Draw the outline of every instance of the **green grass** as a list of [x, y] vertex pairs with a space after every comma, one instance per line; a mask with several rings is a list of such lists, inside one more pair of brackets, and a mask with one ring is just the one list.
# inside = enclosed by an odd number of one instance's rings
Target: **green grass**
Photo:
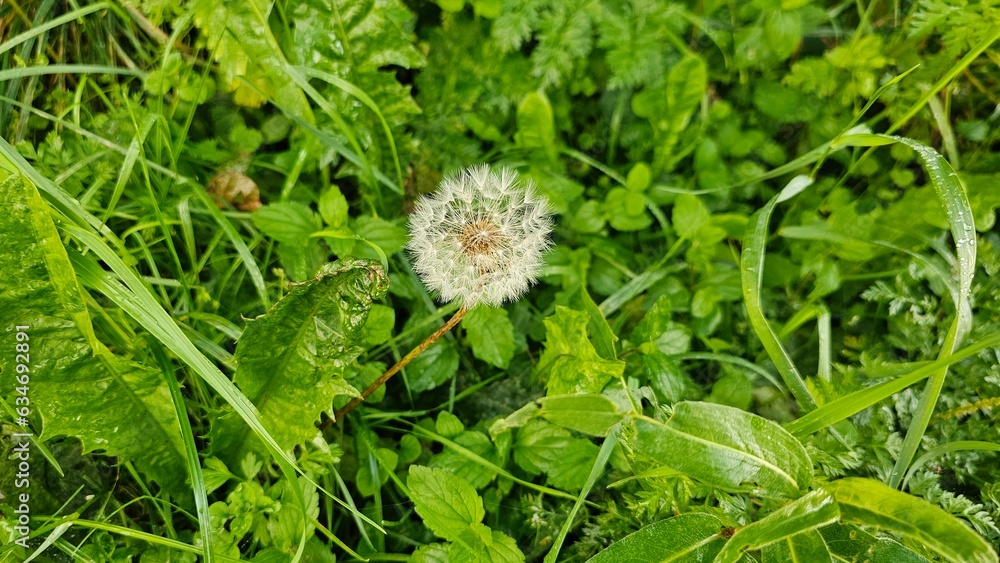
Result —
[[[33, 436], [29, 549], [18, 544], [13, 501], [0, 500], [0, 561], [438, 561], [478, 555], [504, 561], [576, 561], [697, 556], [709, 560], [809, 558], [844, 560], [865, 549], [878, 562], [920, 557], [951, 561], [997, 561], [1000, 467], [993, 409], [1000, 394], [1000, 239], [997, 235], [999, 9], [978, 2], [864, 2], [418, 2], [399, 0], [87, 3], [42, 1], [0, 4], [0, 235], [20, 246], [0, 249], [0, 425], [6, 438], [26, 427]], [[332, 414], [451, 317], [460, 304], [437, 302], [416, 276], [404, 247], [408, 212], [445, 176], [481, 162], [512, 168], [536, 183], [555, 211], [553, 246], [529, 295], [449, 332], [341, 421]], [[14, 326], [30, 324], [31, 366], [19, 369]], [[17, 492], [14, 464], [0, 466], [0, 492]], [[14, 439], [3, 441], [5, 459], [17, 459]], [[167, 437], [157, 444], [136, 429]]]

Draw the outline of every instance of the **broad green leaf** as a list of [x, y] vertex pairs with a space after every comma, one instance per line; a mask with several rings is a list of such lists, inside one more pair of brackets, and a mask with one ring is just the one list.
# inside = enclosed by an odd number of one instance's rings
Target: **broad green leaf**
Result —
[[329, 261], [329, 253], [318, 241], [310, 240], [305, 244], [280, 244], [277, 249], [279, 262], [290, 280], [296, 283], [307, 281], [318, 273], [319, 268]]
[[645, 191], [650, 186], [652, 179], [652, 172], [649, 165], [643, 162], [638, 162], [631, 168], [626, 177], [626, 186], [629, 191], [641, 193]]
[[714, 486], [732, 491], [744, 491], [763, 496], [791, 498], [800, 496], [811, 482], [812, 464], [802, 444], [776, 423], [750, 413], [727, 406], [697, 402], [680, 402], [674, 408], [673, 415], [664, 423], [644, 416], [636, 417], [629, 441], [635, 452], [651, 457], [660, 463]]
[[621, 421], [623, 416], [618, 410], [617, 406], [609, 399], [601, 395], [570, 395], [545, 397], [536, 401], [540, 406], [538, 414], [547, 420], [565, 428], [593, 436], [604, 437], [614, 425]]
[[600, 232], [606, 222], [606, 218], [601, 212], [600, 202], [596, 200], [586, 200], [579, 205], [568, 219], [567, 224], [573, 230], [580, 233], [593, 234]]
[[471, 525], [481, 523], [485, 513], [482, 501], [472, 486], [463, 479], [442, 470], [415, 465], [410, 467], [407, 482], [411, 498], [418, 513], [427, 527], [439, 537], [453, 541], [469, 529]]
[[498, 467], [504, 464], [489, 437], [477, 430], [463, 432], [453, 439], [455, 444], [461, 446], [463, 450], [447, 447], [440, 453], [431, 458], [428, 463], [430, 468], [442, 469], [463, 479], [475, 488], [479, 489], [489, 484], [497, 476], [497, 471], [484, 466], [477, 461], [469, 457], [465, 452], [470, 452]]
[[405, 434], [400, 438], [399, 449], [400, 462], [404, 464], [409, 464], [415, 461], [424, 451], [423, 446], [417, 438], [411, 434]]
[[374, 495], [389, 479], [389, 472], [396, 468], [400, 457], [394, 450], [387, 448], [378, 448], [373, 452], [369, 451], [366, 455], [360, 457], [358, 469], [355, 478], [355, 482], [359, 492], [364, 496], [369, 497]]
[[645, 197], [640, 193], [633, 192], [621, 187], [615, 187], [608, 191], [602, 206], [602, 211], [611, 226], [618, 231], [639, 231], [647, 229], [652, 225], [653, 219], [647, 211]]
[[[108, 455], [135, 461], [137, 467], [168, 491], [183, 495], [188, 475], [179, 421], [163, 373], [114, 356], [96, 337], [75, 273], [46, 205], [35, 188], [20, 176], [0, 168], [0, 199], [7, 210], [0, 219], [0, 320], [4, 329], [1, 339], [6, 353], [0, 355], [0, 381], [5, 402], [18, 409], [22, 404], [16, 398], [28, 396], [31, 410], [41, 416], [39, 443], [60, 435], [79, 438], [85, 451], [102, 450]], [[17, 340], [18, 327], [23, 325], [27, 340]], [[28, 373], [20, 372], [17, 365], [26, 365]]]
[[[346, 259], [324, 266], [316, 279], [297, 285], [266, 314], [248, 323], [237, 345], [235, 356], [237, 370], [233, 380], [256, 406], [267, 428], [281, 447], [287, 450], [314, 437], [317, 431], [314, 425], [321, 413], [330, 409], [336, 395], [358, 395], [357, 391], [344, 380], [345, 369], [360, 353], [364, 327], [371, 304], [385, 294], [389, 281], [375, 262], [356, 259]], [[234, 413], [219, 417], [211, 432], [215, 453], [232, 462], [238, 462], [246, 452], [257, 449], [259, 442]]]
[[321, 228], [321, 223], [318, 216], [306, 205], [295, 202], [279, 202], [264, 206], [254, 213], [252, 217], [255, 225], [267, 235], [279, 242], [287, 244], [304, 246], [310, 241], [310, 235]]
[[443, 410], [439, 415], [435, 423], [435, 431], [447, 438], [452, 439], [459, 435], [465, 431], [465, 426], [458, 417], [451, 413]]
[[691, 340], [691, 333], [687, 327], [672, 320], [672, 310], [669, 295], [660, 297], [639, 322], [631, 334], [630, 340], [637, 345], [645, 345], [644, 352], [653, 347], [663, 354], [672, 355], [685, 353], [690, 350]]
[[323, 193], [320, 197], [318, 206], [320, 214], [327, 226], [334, 228], [339, 228], [343, 226], [347, 223], [349, 207], [347, 200], [340, 190], [336, 185], [330, 185]]
[[840, 507], [843, 522], [869, 526], [899, 534], [932, 550], [945, 560], [957, 563], [988, 563], [998, 561], [997, 553], [982, 537], [953, 516], [924, 500], [896, 490], [876, 481], [851, 477], [828, 483], [824, 488], [832, 494]]
[[522, 99], [517, 108], [517, 133], [514, 138], [519, 146], [530, 149], [540, 149], [543, 157], [555, 165], [558, 161], [558, 150], [553, 111], [552, 107], [545, 94], [539, 91], [529, 93]]
[[435, 543], [431, 543], [423, 546], [414, 551], [407, 560], [410, 563], [449, 563], [448, 552], [451, 544]]
[[593, 436], [605, 437], [613, 426], [622, 420], [623, 416], [614, 402], [602, 395], [588, 394], [543, 397], [526, 405], [506, 418], [496, 421], [490, 428], [490, 434], [495, 437], [507, 430], [523, 426], [536, 417], [540, 416], [562, 427]]
[[287, 65], [267, 22], [271, 6], [266, 0], [251, 0], [246, 6], [208, 0], [198, 0], [192, 4], [194, 22], [200, 31], [199, 40], [209, 53], [213, 54], [217, 63], [222, 84], [226, 90], [234, 93], [233, 99], [237, 104], [250, 107], [258, 107], [268, 99], [278, 99], [298, 116], [312, 122], [312, 114], [304, 94], [282, 71]]
[[[280, 489], [279, 505], [274, 514], [270, 516], [268, 523], [268, 531], [274, 546], [290, 557], [296, 540], [296, 534], [305, 526], [308, 531], [314, 530], [313, 522], [319, 517], [319, 495], [315, 485], [311, 484], [303, 475], [296, 479], [304, 495], [305, 503], [305, 511], [294, 501], [294, 494], [285, 482], [280, 482], [271, 488], [271, 496]], [[316, 560], [304, 556], [303, 560]]]
[[791, 55], [802, 39], [802, 17], [798, 11], [775, 10], [768, 10], [763, 27], [768, 46], [779, 60], [785, 60]]
[[462, 533], [458, 539], [452, 543], [448, 551], [448, 562], [459, 562], [463, 561], [489, 563], [516, 563], [525, 561], [524, 555], [519, 548], [516, 541], [502, 532], [493, 530], [482, 524], [474, 524], [471, 528]]
[[205, 485], [208, 493], [211, 493], [227, 482], [231, 479], [238, 479], [228, 468], [223, 461], [214, 457], [209, 457], [202, 462], [204, 466], [203, 471]]
[[507, 368], [514, 352], [514, 330], [506, 310], [492, 307], [480, 306], [470, 311], [462, 321], [462, 326], [465, 330], [474, 355], [479, 359], [500, 368]]
[[679, 194], [676, 199], [672, 211], [672, 224], [678, 236], [690, 240], [697, 240], [700, 230], [711, 225], [711, 216], [707, 207], [697, 196], [690, 194]]
[[763, 563], [784, 563], [788, 562], [795, 563], [825, 563], [833, 561], [830, 550], [826, 544], [822, 535], [817, 530], [811, 530], [786, 537], [779, 541], [768, 545], [763, 550]]
[[708, 561], [715, 556], [726, 541], [719, 535], [725, 527], [719, 519], [709, 514], [697, 513], [689, 513], [650, 524], [631, 534], [622, 538], [590, 559], [587, 563], [616, 563], [620, 562], [641, 563], [664, 563], [694, 561]]
[[417, 425], [411, 425], [413, 432], [421, 437], [432, 440], [457, 451], [470, 460], [474, 461], [484, 468], [516, 483], [523, 486], [554, 497], [575, 500], [574, 496], [559, 490], [533, 483], [519, 478], [491, 461], [486, 459], [458, 443]]
[[553, 424], [537, 419], [529, 422], [517, 431], [514, 447], [514, 458], [520, 467], [531, 474], [546, 473], [549, 483], [560, 489], [579, 490], [584, 484], [598, 453], [598, 447], [588, 440], [573, 437], [568, 431]]
[[665, 354], [658, 349], [653, 349], [647, 352], [628, 356], [628, 375], [639, 379], [641, 385], [647, 385], [652, 388], [658, 400], [666, 404], [672, 404], [682, 400], [698, 398], [701, 393], [693, 380], [684, 372], [673, 358]]
[[547, 380], [548, 396], [585, 393], [598, 393], [610, 379], [621, 376], [624, 369], [624, 362], [604, 359], [599, 356], [587, 336], [588, 314], [557, 305], [555, 314], [545, 319], [546, 333], [545, 349], [539, 359], [538, 370]]
[[[739, 529], [730, 539], [714, 560], [715, 563], [734, 563], [739, 560], [745, 552], [760, 549], [765, 546], [836, 522], [840, 515], [838, 507], [832, 496], [824, 490], [816, 490], [778, 509], [759, 520]], [[814, 542], [805, 541], [802, 546], [803, 549], [819, 557], [802, 561], [821, 562], [825, 549], [825, 545], [817, 552]], [[818, 543], [823, 544], [820, 537]], [[829, 553], [825, 555], [829, 561]]]
[[929, 563], [926, 558], [912, 551], [893, 539], [881, 536], [877, 537], [864, 531], [853, 525], [839, 524], [822, 528], [820, 532], [831, 554], [841, 560], [854, 561], [861, 563]]
[[590, 339], [598, 355], [607, 360], [613, 360], [617, 359], [615, 344], [618, 339], [608, 322], [604, 314], [592, 298], [586, 288], [585, 274], [579, 278], [579, 285], [572, 289], [565, 292], [568, 297], [564, 303], [559, 303], [572, 309], [586, 312], [589, 316], [590, 320], [587, 328]]
[[417, 393], [432, 389], [451, 379], [457, 372], [459, 365], [459, 354], [450, 340], [440, 339], [411, 362], [406, 371], [410, 391]]
[[672, 125], [676, 127], [680, 120], [686, 121], [687, 117], [697, 106], [707, 87], [707, 69], [704, 61], [698, 56], [689, 55], [671, 68], [667, 78], [667, 89], [666, 102], [673, 121]]
[[501, 434], [512, 429], [521, 427], [537, 416], [541, 406], [536, 402], [530, 402], [507, 417], [496, 421], [490, 426], [489, 431], [490, 435], [495, 438]]
[[372, 304], [363, 330], [364, 340], [367, 345], [372, 346], [382, 344], [391, 338], [395, 323], [395, 310], [391, 307], [378, 304]]
[[711, 393], [704, 399], [708, 402], [731, 406], [744, 410], [749, 410], [751, 405], [753, 388], [748, 378], [743, 373], [730, 373], [718, 379], [713, 383]]
[[[378, 246], [388, 256], [398, 253], [405, 247], [407, 236], [407, 230], [397, 224], [378, 217], [374, 217], [367, 215], [362, 215], [351, 222], [354, 232], [359, 235], [367, 242]], [[362, 253], [367, 245], [363, 243], [355, 243], [354, 253]]]

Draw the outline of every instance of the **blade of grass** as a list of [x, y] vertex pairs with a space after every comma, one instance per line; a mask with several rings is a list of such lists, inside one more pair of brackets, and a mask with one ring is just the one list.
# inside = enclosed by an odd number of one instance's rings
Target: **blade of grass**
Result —
[[114, 187], [101, 219], [102, 223], [106, 223], [116, 207], [131, 177], [136, 162], [142, 151], [142, 146], [156, 120], [156, 115], [148, 115], [137, 129], [136, 133], [124, 155], [124, 159]]
[[[929, 175], [933, 186], [946, 211], [955, 245], [958, 263], [959, 296], [955, 303], [956, 316], [947, 334], [939, 355], [940, 359], [949, 357], [959, 345], [972, 326], [972, 315], [969, 300], [976, 261], [976, 231], [971, 207], [964, 189], [956, 173], [942, 156], [928, 147], [909, 139], [897, 138], [899, 142], [908, 146], [916, 151]], [[947, 375], [946, 367], [931, 376], [916, 409], [888, 483], [892, 488], [898, 488], [907, 469], [914, 457], [931, 419]]]
[[[353, 129], [343, 118], [335, 107], [310, 85], [304, 76], [293, 67], [289, 65], [286, 69], [287, 74], [292, 78], [307, 97], [319, 106], [334, 122], [340, 130], [347, 138], [359, 158], [364, 175], [372, 188], [378, 187], [373, 167], [364, 152]], [[396, 189], [401, 191], [401, 187]]]
[[832, 317], [829, 309], [824, 306], [817, 319], [817, 324], [819, 351], [818, 357], [817, 376], [821, 379], [827, 381], [831, 381], [832, 351]]
[[794, 421], [785, 425], [786, 430], [799, 437], [814, 433], [849, 417], [871, 406], [949, 366], [989, 348], [1000, 346], [1000, 333], [995, 333], [976, 343], [959, 350], [946, 358], [942, 358], [921, 367], [901, 377], [848, 394], [832, 401]]
[[[740, 187], [788, 175], [827, 157], [831, 151], [829, 144], [825, 143], [782, 165], [761, 174], [721, 187], [696, 190], [666, 186], [657, 186], [658, 190], [667, 193], [702, 195], [716, 193], [730, 190]], [[834, 150], [838, 150], [842, 147], [835, 147]]]
[[76, 20], [94, 12], [102, 10], [108, 7], [108, 3], [104, 2], [100, 2], [91, 5], [78, 8], [42, 24], [35, 26], [30, 29], [7, 40], [0, 45], [0, 54], [4, 53], [17, 45], [42, 34], [51, 29]]
[[[204, 207], [204, 211], [213, 219], [233, 246], [250, 276], [253, 285], [264, 310], [269, 309], [271, 304], [261, 272], [246, 243], [234, 227], [199, 183], [158, 164], [143, 159], [150, 169], [158, 172], [175, 181], [177, 186], [188, 187], [193, 197]], [[88, 225], [97, 230], [108, 240], [116, 246], [122, 256], [127, 256], [128, 252], [120, 240], [95, 217], [84, 210], [79, 204], [46, 178], [37, 173], [17, 151], [0, 137], [0, 153], [7, 157], [20, 171], [40, 189], [50, 204], [67, 216], [73, 219], [80, 225]], [[87, 138], [123, 155], [127, 154], [127, 149], [67, 121], [46, 112], [25, 105], [5, 96], [0, 96], [1, 100], [52, 121], [81, 136]]]
[[72, 527], [72, 522], [66, 522], [59, 525], [50, 533], [39, 547], [25, 559], [23, 563], [29, 563], [44, 552], [47, 549], [55, 543], [64, 533]]
[[34, 76], [58, 74], [108, 74], [144, 77], [146, 73], [114, 66], [75, 64], [63, 64], [59, 65], [47, 65], [26, 67], [4, 70], [0, 70], [0, 82], [13, 79]]
[[[74, 225], [62, 224], [60, 229], [89, 249], [109, 266], [117, 276], [117, 280], [99, 266], [95, 260], [75, 252], [70, 253], [70, 257], [81, 283], [102, 293], [114, 302], [204, 379], [241, 417], [261, 439], [278, 464], [302, 511], [306, 512], [305, 498], [296, 476], [298, 469], [293, 458], [282, 449], [264, 427], [257, 409], [221, 371], [205, 357], [183, 333], [180, 328], [156, 301], [143, 283], [100, 238], [88, 230]], [[303, 520], [299, 547], [293, 561], [299, 561], [308, 535], [307, 523]]]
[[741, 357], [718, 353], [704, 352], [691, 352], [668, 356], [671, 358], [683, 361], [688, 360], [705, 360], [732, 364], [759, 375], [765, 379], [778, 389], [785, 391], [786, 388], [780, 379], [771, 372], [760, 366]]
[[[94, 231], [107, 231], [99, 221], [57, 187], [52, 185], [31, 166], [5, 141], [0, 140], [0, 151], [9, 157], [16, 168], [31, 180], [39, 179], [38, 187], [42, 192], [51, 196], [71, 214], [68, 218], [77, 219], [80, 224], [67, 220], [58, 221], [58, 226], [63, 233], [77, 240], [107, 264], [125, 285], [121, 285], [91, 259], [87, 259], [75, 252], [69, 254], [81, 281], [87, 278], [94, 283], [103, 283], [104, 293], [110, 298], [114, 296], [121, 298], [118, 305], [183, 361], [191, 367], [231, 405], [268, 447], [289, 483], [297, 503], [305, 514], [305, 500], [295, 474], [300, 471], [292, 457], [281, 449], [264, 427], [254, 406], [219, 369], [204, 356], [183, 333], [180, 328], [154, 298], [148, 287], [128, 265]], [[307, 537], [307, 523], [303, 522], [300, 540], [293, 562], [298, 562], [304, 550]]]
[[621, 422], [609, 431], [603, 442], [587, 479], [565, 521], [551, 549], [544, 559], [544, 563], [555, 563], [558, 559], [559, 552], [571, 528], [576, 515], [584, 504], [587, 496], [602, 473], [617, 443]]
[[885, 133], [890, 134], [898, 130], [904, 125], [926, 105], [931, 97], [935, 96], [962, 72], [991, 45], [1000, 38], [1000, 27], [997, 27], [992, 34], [988, 35], [978, 44], [974, 47], [955, 65], [943, 76], [914, 103], [907, 112], [893, 123]]
[[[841, 234], [819, 225], [807, 225], [803, 226], [792, 226], [782, 227], [778, 232], [783, 238], [809, 240], [821, 240], [836, 243], [842, 243], [863, 244], [882, 247], [906, 254], [937, 276], [938, 280], [946, 286], [954, 302], [959, 300], [959, 290], [948, 272], [937, 263], [926, 256], [895, 244], [886, 241], [861, 239]], [[896, 272], [878, 273], [877, 276], [892, 275]], [[906, 272], [903, 268], [899, 273]], [[857, 279], [868, 279], [867, 277]]]
[[[38, 188], [48, 203], [65, 216], [71, 219], [80, 225], [86, 225], [96, 230], [110, 242], [124, 256], [129, 254], [121, 240], [97, 218], [88, 212], [75, 200], [35, 170], [4, 138], [0, 137], [0, 153], [4, 158], [0, 158], [0, 165], [12, 171], [22, 174]], [[0, 95], [2, 100], [22, 108], [28, 108], [18, 101]]]
[[793, 197], [814, 183], [811, 178], [800, 175], [792, 179], [782, 191], [751, 216], [744, 235], [744, 245], [740, 267], [744, 300], [751, 325], [789, 390], [804, 410], [812, 410], [816, 408], [816, 403], [794, 363], [764, 315], [762, 303], [762, 283], [769, 221], [777, 204]]
[[[957, 63], [930, 88], [908, 109], [906, 113], [890, 125], [885, 134], [890, 135], [897, 131], [911, 119], [935, 96], [960, 74], [966, 70], [972, 62], [988, 49], [992, 44], [1000, 38], [1000, 26], [996, 31], [988, 36], [975, 46]], [[842, 181], [858, 169], [873, 152], [875, 148], [870, 148], [852, 162], [848, 170], [842, 177]], [[846, 134], [839, 135], [838, 139]], [[911, 72], [913, 68], [906, 72]]]
[[856, 113], [850, 122], [842, 129], [840, 133], [829, 145], [825, 154], [817, 160], [810, 174], [810, 176], [815, 178], [827, 157], [838, 148], [836, 142], [840, 138], [848, 134], [864, 116], [867, 112], [888, 89], [904, 79], [908, 75], [916, 70], [921, 65], [917, 64], [889, 80], [875, 91], [866, 104], [860, 111]]
[[[73, 252], [69, 254], [81, 283], [102, 293], [138, 322], [167, 348], [188, 365], [225, 400], [230, 404], [260, 438], [278, 463], [286, 479], [295, 480], [297, 472], [302, 474], [308, 481], [348, 510], [358, 511], [321, 487], [311, 478], [302, 473], [292, 457], [281, 449], [263, 426], [258, 410], [221, 371], [205, 357], [183, 333], [180, 327], [153, 298], [152, 294], [141, 285], [141, 280], [95, 235], [87, 230], [71, 225], [61, 224], [64, 231], [88, 248], [109, 266], [118, 275], [117, 279], [100, 267], [92, 257]], [[301, 488], [294, 484], [292, 489], [300, 505], [304, 505]], [[360, 518], [382, 532], [380, 526], [361, 513], [357, 513]]]
[[[26, 14], [20, 11], [20, 8], [13, 4], [29, 28], [37, 27], [44, 24], [55, 4], [54, 0], [43, 0], [38, 3], [33, 19], [29, 20]], [[31, 60], [31, 53], [33, 48], [39, 54], [48, 46], [44, 44], [48, 34], [47, 32], [40, 37], [30, 38], [22, 43], [17, 55], [22, 60]], [[12, 112], [11, 106], [7, 104], [0, 104], [0, 131], [7, 131]], [[20, 78], [6, 82], [6, 94], [11, 97], [15, 97], [20, 92], [21, 82]], [[4, 66], [12, 66], [13, 54], [0, 55], [0, 63]], [[13, 138], [15, 142], [19, 140], [20, 127], [24, 116], [20, 115], [18, 127]], [[8, 20], [7, 24], [12, 24], [12, 21]]]
[[666, 264], [677, 254], [685, 239], [681, 238], [672, 246], [665, 255], [643, 272], [635, 276], [619, 289], [602, 301], [597, 308], [606, 317], [611, 315], [632, 299], [644, 292], [668, 275], [683, 270], [686, 266], [680, 263], [669, 266]]
[[900, 487], [905, 489], [909, 480], [917, 470], [931, 460], [945, 454], [957, 451], [975, 451], [1000, 452], [1000, 444], [982, 441], [956, 441], [942, 444], [941, 444], [929, 450], [915, 460], [910, 466]]
[[[178, 541], [141, 531], [109, 523], [77, 518], [70, 518], [63, 522], [76, 526], [113, 533], [118, 535], [143, 541], [148, 543], [194, 554], [200, 554], [201, 550], [194, 546]], [[221, 555], [216, 555], [220, 561], [231, 562], [237, 562], [240, 560]]]
[[151, 346], [151, 350], [165, 377], [181, 428], [181, 436], [184, 444], [187, 466], [193, 494], [195, 499], [197, 516], [202, 534], [203, 550], [202, 555], [204, 563], [212, 563], [215, 559], [214, 544], [206, 486], [197, 448], [187, 412], [185, 400], [181, 392], [173, 365], [159, 343], [153, 342]]
[[[335, 150], [345, 159], [360, 168], [364, 169], [363, 158], [328, 133], [323, 131], [295, 114], [277, 100], [271, 99], [270, 103], [285, 114], [291, 120], [308, 131], [324, 144]], [[402, 195], [402, 189], [391, 180], [378, 170], [373, 170], [374, 177], [382, 184]], [[244, 80], [243, 84], [252, 89], [260, 95], [264, 95], [258, 88]]]
[[[944, 359], [951, 355], [971, 328], [972, 322], [971, 306], [969, 300], [976, 261], [976, 234], [974, 218], [967, 195], [956, 172], [941, 155], [929, 147], [908, 138], [888, 135], [873, 134], [841, 138], [840, 143], [877, 146], [894, 143], [904, 144], [916, 152], [946, 213], [956, 250], [958, 269], [958, 295], [953, 295], [956, 315], [946, 335], [938, 357]], [[947, 371], [947, 366], [931, 375], [915, 411], [895, 464], [887, 482], [894, 489], [899, 487], [926, 431], [946, 379]]]
[[389, 125], [376, 102], [365, 92], [353, 84], [333, 74], [302, 66], [296, 66], [295, 69], [309, 77], [319, 78], [333, 85], [359, 100], [375, 113], [381, 124], [388, 141], [393, 158], [396, 171], [398, 184], [402, 186], [404, 181], [402, 175], [401, 166], [394, 138]]

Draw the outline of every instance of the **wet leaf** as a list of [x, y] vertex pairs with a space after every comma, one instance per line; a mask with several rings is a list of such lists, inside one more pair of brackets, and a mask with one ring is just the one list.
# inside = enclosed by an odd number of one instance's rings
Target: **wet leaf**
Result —
[[[183, 494], [188, 476], [179, 421], [164, 377], [171, 376], [116, 356], [97, 338], [73, 268], [47, 207], [35, 187], [19, 176], [0, 168], [0, 199], [8, 211], [0, 217], [0, 304], [0, 326], [4, 326], [0, 339], [8, 352], [0, 355], [0, 383], [9, 406], [23, 405], [16, 397], [28, 397], [30, 409], [41, 417], [35, 420], [42, 443], [59, 435], [81, 439], [84, 453], [97, 450], [135, 462], [138, 468], [168, 491]], [[27, 340], [17, 340], [18, 326], [23, 326]], [[18, 365], [27, 366], [28, 372], [19, 371]], [[38, 458], [38, 472], [45, 462]]]
[[757, 495], [793, 498], [801, 495], [812, 480], [812, 464], [802, 444], [777, 424], [758, 416], [732, 407], [698, 402], [683, 402], [676, 405], [672, 416], [665, 423], [646, 417], [636, 417], [629, 442], [635, 451], [701, 481], [727, 490], [751, 492]]
[[590, 559], [587, 563], [614, 563], [627, 561], [631, 563], [664, 563], [694, 561], [710, 561], [722, 547], [725, 541], [719, 534], [725, 527], [719, 519], [709, 514], [693, 513], [678, 516], [650, 524], [631, 534], [620, 539]]
[[997, 554], [982, 537], [953, 516], [924, 500], [896, 490], [876, 481], [860, 478], [846, 478], [827, 484], [824, 488], [831, 493], [840, 506], [843, 522], [871, 526], [899, 534], [928, 548], [944, 559], [955, 563], [994, 562], [998, 560]]
[[[840, 511], [832, 496], [824, 490], [816, 490], [772, 512], [763, 518], [741, 528], [732, 536], [723, 549], [715, 558], [715, 563], [735, 563], [748, 551], [757, 550], [779, 541], [789, 540], [802, 534], [833, 523], [840, 517]], [[829, 554], [820, 537], [814, 535], [811, 539], [797, 540], [793, 542], [805, 553], [811, 554], [811, 558], [802, 560], [820, 563], [825, 556], [829, 561]]]
[[454, 540], [469, 529], [471, 525], [481, 523], [485, 513], [482, 501], [473, 487], [463, 479], [441, 470], [418, 466], [410, 466], [407, 482], [416, 510], [423, 520], [426, 526], [438, 536], [447, 540]]
[[[248, 323], [237, 345], [235, 357], [238, 366], [233, 380], [256, 406], [266, 427], [281, 447], [287, 449], [311, 439], [317, 432], [314, 425], [323, 411], [328, 411], [337, 395], [357, 395], [358, 391], [344, 380], [347, 368], [361, 352], [365, 325], [372, 302], [385, 294], [389, 281], [375, 262], [356, 259], [347, 259], [324, 266], [316, 279], [297, 285], [266, 314]], [[234, 413], [226, 413], [218, 419], [211, 432], [215, 453], [230, 463], [238, 462], [247, 451], [263, 452], [261, 443]]]

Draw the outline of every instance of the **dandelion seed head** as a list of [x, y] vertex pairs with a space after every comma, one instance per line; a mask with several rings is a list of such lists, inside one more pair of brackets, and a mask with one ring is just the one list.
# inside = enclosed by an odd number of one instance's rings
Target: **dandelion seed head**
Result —
[[522, 180], [517, 173], [506, 168], [496, 171], [485, 165], [469, 167], [443, 180], [434, 193], [419, 198], [410, 217], [410, 239], [407, 247], [413, 259], [414, 269], [428, 288], [445, 302], [458, 301], [467, 309], [481, 303], [497, 306], [522, 296], [535, 281], [543, 262], [544, 253], [550, 245], [552, 222], [548, 201], [539, 194], [530, 180]]

